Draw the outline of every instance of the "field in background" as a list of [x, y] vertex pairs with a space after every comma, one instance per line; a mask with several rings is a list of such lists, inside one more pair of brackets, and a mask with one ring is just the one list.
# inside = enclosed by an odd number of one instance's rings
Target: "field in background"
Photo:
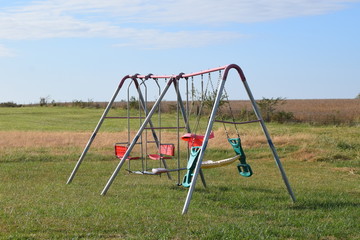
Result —
[[[176, 186], [177, 174], [173, 174], [174, 182], [165, 177], [133, 175], [122, 170], [105, 197], [98, 195], [118, 163], [114, 156], [113, 143], [127, 139], [124, 122], [112, 119], [106, 120], [72, 184], [66, 185], [66, 181], [101, 114], [103, 109], [64, 107], [24, 107], [20, 108], [0, 108], [0, 239], [189, 239], [360, 239], [360, 227], [358, 223], [360, 216], [360, 141], [358, 124], [336, 124], [325, 125], [297, 123], [285, 124], [269, 123], [268, 127], [298, 201], [294, 205], [290, 200], [258, 123], [239, 126], [241, 136], [248, 163], [253, 167], [254, 175], [247, 179], [237, 174], [236, 163], [225, 167], [205, 170], [208, 188], [204, 189], [199, 181], [188, 214], [182, 217], [181, 212], [188, 189]], [[234, 155], [221, 124], [215, 124], [215, 138], [210, 141], [206, 158], [215, 160]], [[176, 131], [164, 132], [162, 136], [165, 142], [176, 142], [178, 137]], [[162, 124], [174, 124], [174, 114], [163, 114]], [[111, 110], [112, 117], [124, 114], [121, 108]], [[138, 123], [131, 126], [133, 136]], [[356, 107], [343, 110], [358, 112]], [[328, 102], [323, 108], [335, 107]], [[176, 166], [176, 161], [170, 160], [169, 165]], [[157, 167], [159, 162], [151, 162], [152, 166]], [[308, 109], [316, 109], [313, 103]], [[182, 159], [182, 164], [186, 166], [186, 159]], [[131, 167], [140, 167], [138, 162]], [[236, 133], [230, 128], [231, 135]]]
[[[295, 121], [299, 122], [321, 124], [360, 124], [360, 99], [307, 99], [305, 100], [286, 100], [284, 105], [279, 105], [276, 110], [279, 111], [292, 112], [294, 115]], [[249, 101], [232, 101], [232, 106], [236, 111], [240, 111], [245, 108], [245, 109], [250, 110], [251, 109], [251, 105]]]

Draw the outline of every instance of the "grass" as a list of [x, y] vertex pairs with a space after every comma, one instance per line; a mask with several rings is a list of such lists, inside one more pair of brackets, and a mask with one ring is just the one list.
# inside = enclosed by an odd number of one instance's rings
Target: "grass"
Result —
[[[306, 163], [296, 164], [296, 171], [291, 168], [293, 164], [286, 164], [289, 176], [298, 197], [298, 202], [294, 204], [290, 202], [272, 162], [252, 164], [256, 175], [248, 179], [240, 178], [233, 166], [206, 172], [209, 188], [205, 190], [199, 185], [192, 201], [189, 214], [184, 216], [180, 214], [187, 190], [176, 186], [165, 178], [120, 174], [106, 197], [100, 197], [99, 193], [114, 167], [116, 162], [101, 162], [95, 161], [84, 164], [77, 177], [71, 185], [64, 185], [66, 179], [73, 166], [72, 162], [53, 162], [49, 163], [29, 162], [13, 164], [3, 163], [2, 171], [7, 172], [6, 176], [1, 178], [2, 185], [1, 194], [2, 203], [1, 222], [1, 233], [3, 238], [109, 238], [162, 239], [171, 238], [185, 239], [189, 237], [215, 239], [254, 239], [318, 239], [325, 237], [336, 239], [358, 239], [359, 227], [356, 220], [359, 216], [359, 201], [358, 176], [335, 171], [318, 163], [309, 167]], [[334, 178], [338, 179], [334, 185]]]
[[[238, 175], [235, 164], [226, 167], [204, 170], [209, 188], [205, 189], [198, 183], [187, 215], [180, 215], [188, 191], [165, 177], [132, 175], [121, 171], [106, 196], [101, 198], [100, 193], [118, 162], [113, 156], [113, 143], [127, 135], [115, 132], [122, 127], [116, 125], [114, 120], [105, 121], [104, 126], [70, 186], [65, 183], [101, 113], [99, 109], [57, 108], [35, 108], [0, 109], [0, 239], [186, 239], [190, 238], [201, 239], [360, 239], [360, 190], [359, 186], [360, 152], [359, 128], [355, 126], [315, 126], [303, 124], [281, 125], [272, 123], [268, 126], [298, 201], [292, 204], [260, 130], [257, 124], [241, 125], [240, 131], [247, 158], [255, 174], [247, 179]], [[207, 158], [219, 159], [232, 153], [223, 149], [228, 147], [225, 136], [220, 128], [215, 131], [215, 138], [210, 141]], [[175, 131], [163, 134], [166, 141], [172, 141], [177, 135]], [[171, 116], [165, 116], [162, 124], [172, 124]], [[14, 115], [20, 117], [14, 121]]]
[[78, 109], [80, 108], [56, 107], [23, 107], [21, 108], [1, 108], [0, 110], [1, 122], [0, 129], [7, 131], [11, 130], [26, 131], [36, 130], [37, 131], [81, 131], [88, 130], [95, 127], [100, 114], [101, 116], [101, 109], [87, 109], [85, 114]]

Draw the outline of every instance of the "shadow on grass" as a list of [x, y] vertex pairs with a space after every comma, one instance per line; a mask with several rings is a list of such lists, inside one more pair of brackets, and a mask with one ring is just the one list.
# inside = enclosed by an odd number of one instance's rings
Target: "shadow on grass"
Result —
[[273, 189], [266, 188], [252, 187], [242, 187], [241, 190], [251, 192], [263, 193], [270, 194], [279, 194], [280, 192], [280, 191]]
[[[239, 191], [244, 193], [251, 192], [262, 193], [274, 195], [281, 195], [281, 191], [280, 190], [264, 188], [248, 187], [241, 187], [237, 188], [225, 186], [218, 186], [220, 187], [213, 186], [209, 186], [206, 188], [204, 188], [201, 183], [201, 186], [197, 187], [195, 191], [201, 193], [211, 193], [213, 192], [221, 194], [222, 193], [229, 192], [234, 191], [232, 192], [237, 192]], [[185, 188], [180, 185], [174, 185], [170, 187], [171, 190], [184, 191], [188, 191], [188, 188]]]
[[[182, 192], [188, 192], [189, 188], [186, 188], [181, 185], [173, 184], [175, 185], [173, 185], [168, 189]], [[205, 188], [204, 188], [202, 184], [201, 186], [197, 187], [196, 187], [195, 191], [201, 193], [206, 193], [210, 192], [209, 189], [209, 187]]]
[[339, 200], [340, 201], [332, 200], [323, 201], [317, 200], [308, 200], [306, 201], [300, 202], [300, 201], [296, 203], [292, 206], [290, 206], [290, 209], [299, 210], [315, 210], [319, 209], [324, 210], [328, 210], [346, 208], [360, 208], [360, 202], [347, 201]]

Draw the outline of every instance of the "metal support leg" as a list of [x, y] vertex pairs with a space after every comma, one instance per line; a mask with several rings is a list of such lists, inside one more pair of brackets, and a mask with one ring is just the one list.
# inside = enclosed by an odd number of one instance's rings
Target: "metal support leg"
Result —
[[184, 107], [181, 95], [179, 91], [178, 81], [175, 81], [174, 83], [175, 89], [177, 96], [178, 101], [180, 108], [180, 110], [182, 114], [184, 121], [185, 126], [187, 131], [187, 133], [191, 133], [191, 130], [189, 125], [188, 116], [186, 112], [185, 107]]
[[67, 184], [70, 184], [72, 181], [84, 158], [86, 155], [92, 143], [96, 136], [96, 135], [100, 128], [104, 120], [112, 106], [121, 88], [123, 83], [126, 79], [130, 78], [130, 76], [126, 75], [121, 81], [118, 87], [114, 93], [112, 97], [102, 115], [90, 138], [87, 143], [83, 151], [74, 168], [70, 176], [67, 181]]
[[293, 202], [297, 201], [291, 187], [282, 164], [278, 155], [275, 147], [272, 141], [269, 133], [263, 119], [252, 94], [248, 85], [246, 81], [243, 81], [243, 83], [250, 99], [251, 100], [254, 111], [260, 121], [261, 126], [263, 131], [265, 135], [269, 146], [272, 152], [274, 159], [279, 170], [288, 192]]
[[206, 183], [204, 174], [201, 168], [199, 174], [200, 172], [200, 175], [204, 188], [207, 188], [207, 184]]

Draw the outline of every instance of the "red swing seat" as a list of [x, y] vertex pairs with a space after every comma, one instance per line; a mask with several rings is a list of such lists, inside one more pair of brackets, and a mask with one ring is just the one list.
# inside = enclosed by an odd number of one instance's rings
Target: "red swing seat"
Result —
[[174, 144], [160, 144], [160, 149], [159, 154], [149, 154], [148, 157], [153, 160], [167, 159], [171, 159], [174, 156], [175, 152], [175, 148]]
[[[180, 138], [183, 140], [188, 142], [188, 146], [191, 150], [192, 147], [195, 147], [202, 146], [204, 137], [204, 135], [199, 135], [191, 133], [186, 133]], [[212, 130], [209, 137], [209, 139], [214, 138], [214, 133]]]
[[[128, 148], [127, 146], [115, 144], [115, 154], [117, 158], [122, 159], [126, 152]], [[134, 160], [141, 159], [141, 157], [134, 157], [128, 156], [126, 160]]]

